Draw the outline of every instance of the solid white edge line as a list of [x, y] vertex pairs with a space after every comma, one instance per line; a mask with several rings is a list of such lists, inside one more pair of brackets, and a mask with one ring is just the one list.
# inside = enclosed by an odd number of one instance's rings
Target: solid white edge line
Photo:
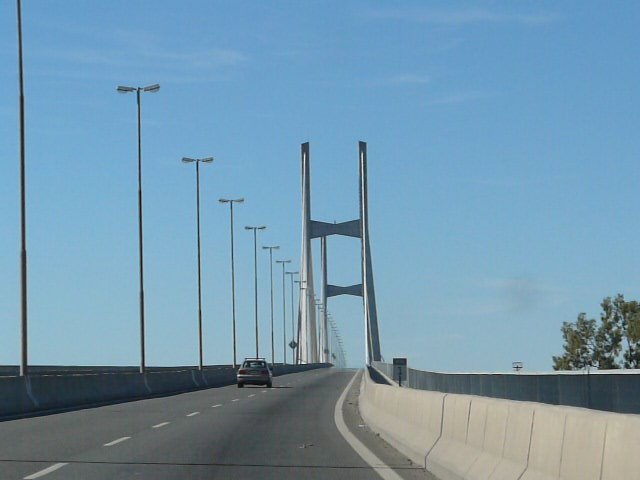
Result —
[[53, 465], [40, 471], [25, 477], [24, 476], [24, 480], [33, 480], [41, 477], [59, 469], [69, 464], [67, 463], [57, 463]]
[[191, 417], [199, 414], [201, 412], [197, 411], [186, 415], [187, 417]]
[[171, 422], [164, 422], [151, 426], [155, 429], [160, 428], [169, 424]]
[[128, 437], [122, 437], [111, 442], [104, 444], [105, 447], [109, 447], [117, 444], [132, 438], [127, 436]]
[[347, 394], [355, 380], [359, 372], [356, 372], [353, 377], [344, 390], [336, 403], [334, 410], [334, 419], [336, 426], [343, 437], [350, 445], [354, 450], [379, 476], [385, 480], [403, 480], [400, 476], [381, 460], [372, 452], [358, 439], [351, 432], [345, 423], [342, 411], [342, 407], [346, 398]]

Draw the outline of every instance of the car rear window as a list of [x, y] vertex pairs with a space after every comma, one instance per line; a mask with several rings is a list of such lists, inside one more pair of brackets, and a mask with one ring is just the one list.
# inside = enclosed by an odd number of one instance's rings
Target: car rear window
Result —
[[266, 366], [265, 362], [259, 361], [248, 361], [244, 363], [243, 367], [246, 368], [265, 368]]

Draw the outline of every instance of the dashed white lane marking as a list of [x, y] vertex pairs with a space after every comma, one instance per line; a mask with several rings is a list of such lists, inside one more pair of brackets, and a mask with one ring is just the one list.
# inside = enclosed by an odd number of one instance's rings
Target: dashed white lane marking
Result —
[[262, 390], [261, 393], [265, 393], [268, 391], [266, 390]]
[[247, 396], [249, 397], [248, 398], [254, 397], [256, 394], [251, 394]]
[[160, 428], [169, 424], [171, 422], [164, 422], [160, 423], [156, 425], [155, 425], [151, 427], [155, 429]]
[[199, 414], [201, 412], [196, 411], [186, 415], [187, 417], [191, 417]]
[[128, 437], [122, 437], [111, 442], [104, 444], [105, 447], [109, 447], [125, 441], [131, 438], [131, 437], [126, 436]]
[[235, 398], [237, 399], [233, 399], [232, 402], [236, 402], [240, 400], [239, 398]]
[[212, 405], [211, 409], [212, 408], [217, 408], [222, 406], [222, 404], [215, 404], [217, 405]]
[[351, 380], [344, 390], [336, 403], [334, 410], [334, 421], [339, 431], [343, 437], [365, 462], [370, 465], [377, 474], [384, 480], [402, 480], [402, 478], [392, 469], [381, 460], [372, 452], [356, 437], [351, 432], [348, 428], [344, 420], [342, 408], [348, 392], [357, 377], [358, 373], [357, 371]]
[[57, 470], [63, 467], [69, 463], [56, 463], [56, 464], [35, 473], [28, 476], [24, 477], [24, 480], [33, 480], [39, 478]]

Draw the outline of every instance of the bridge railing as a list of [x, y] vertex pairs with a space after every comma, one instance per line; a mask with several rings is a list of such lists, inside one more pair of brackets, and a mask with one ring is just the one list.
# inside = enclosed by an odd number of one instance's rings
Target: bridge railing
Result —
[[[640, 414], [640, 370], [602, 370], [538, 373], [448, 373], [424, 371], [409, 368], [407, 381], [403, 381], [403, 386], [415, 389], [525, 401], [580, 407], [614, 412]], [[371, 366], [393, 379], [393, 365], [380, 362], [373, 362]]]

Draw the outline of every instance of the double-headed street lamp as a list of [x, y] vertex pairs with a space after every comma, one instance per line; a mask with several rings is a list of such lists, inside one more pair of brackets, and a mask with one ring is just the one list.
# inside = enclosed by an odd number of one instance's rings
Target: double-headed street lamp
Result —
[[233, 365], [235, 369], [237, 367], [236, 350], [236, 327], [235, 304], [235, 279], [234, 256], [234, 222], [233, 207], [234, 203], [243, 203], [245, 198], [231, 199], [220, 198], [219, 202], [223, 204], [229, 203], [230, 207], [230, 227], [231, 259], [231, 279], [232, 301], [232, 319], [233, 341]]
[[200, 197], [199, 164], [202, 163], [213, 163], [213, 157], [199, 158], [193, 159], [195, 158], [182, 157], [182, 163], [196, 163], [196, 195], [197, 217], [197, 262], [198, 266], [197, 270], [198, 284], [198, 327], [199, 349], [199, 369], [203, 370], [203, 355], [202, 332], [202, 305], [201, 282], [201, 253], [200, 230]]
[[256, 357], [259, 357], [259, 342], [258, 319], [258, 306], [257, 273], [257, 230], [265, 230], [267, 226], [245, 226], [245, 230], [253, 230], [254, 238], [254, 294], [255, 316], [255, 335], [256, 353]]
[[273, 250], [277, 250], [281, 247], [275, 245], [273, 246], [263, 246], [262, 248], [265, 250], [269, 250], [270, 266], [270, 290], [271, 298], [270, 296], [271, 320], [271, 363], [275, 364], [274, 334], [274, 326], [273, 293]]
[[286, 304], [285, 275], [285, 268], [286, 264], [291, 263], [291, 260], [277, 260], [276, 263], [282, 264], [282, 283], [283, 315], [283, 363], [286, 364]]
[[141, 138], [141, 92], [156, 93], [160, 88], [160, 84], [155, 84], [143, 87], [117, 86], [118, 93], [127, 93], [136, 92], [137, 106], [137, 121], [138, 143], [138, 226], [139, 248], [139, 300], [140, 334], [141, 352], [140, 373], [145, 373], [145, 322], [144, 299], [143, 251], [142, 203], [142, 175]]

